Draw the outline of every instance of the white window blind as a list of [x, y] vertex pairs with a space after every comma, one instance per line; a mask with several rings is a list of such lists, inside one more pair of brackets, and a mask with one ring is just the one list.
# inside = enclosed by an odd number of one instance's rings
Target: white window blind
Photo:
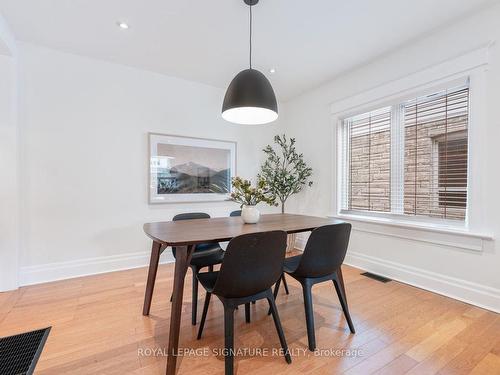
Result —
[[465, 215], [467, 195], [467, 148], [468, 110], [468, 87], [456, 90], [443, 91], [430, 96], [422, 97], [404, 103], [405, 148], [404, 201], [404, 214], [420, 215], [450, 219], [464, 219]]
[[341, 162], [341, 198], [340, 207], [342, 211], [376, 212], [456, 220], [464, 220], [466, 216], [467, 202], [469, 90], [467, 85], [435, 92], [431, 94], [397, 102], [393, 105], [347, 118], [342, 121], [340, 158]]
[[391, 108], [387, 107], [351, 118], [348, 127], [350, 144], [349, 149], [349, 181], [348, 206], [349, 210], [357, 210], [390, 212], [391, 180], [390, 148], [391, 134]]

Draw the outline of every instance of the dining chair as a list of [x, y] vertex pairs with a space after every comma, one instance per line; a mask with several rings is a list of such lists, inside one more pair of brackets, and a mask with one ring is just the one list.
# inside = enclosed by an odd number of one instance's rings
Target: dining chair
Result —
[[[209, 243], [205, 244], [197, 244], [193, 253], [190, 264], [193, 276], [192, 281], [192, 325], [196, 325], [197, 319], [198, 284], [198, 280], [196, 276], [202, 268], [209, 267], [209, 271], [213, 271], [213, 266], [221, 263], [224, 256], [224, 252], [221, 248], [218, 243]], [[173, 221], [184, 220], [203, 219], [210, 218], [209, 214], [198, 212], [192, 213], [184, 213], [176, 215], [172, 219]], [[175, 259], [176, 256], [176, 248], [172, 246], [172, 252]]]
[[[285, 259], [283, 268], [284, 272], [296, 279], [302, 285], [307, 329], [309, 350], [314, 351], [316, 347], [314, 325], [314, 316], [311, 290], [313, 285], [332, 280], [336, 291], [351, 333], [355, 333], [355, 329], [351, 319], [348, 307], [345, 288], [341, 268], [343, 262], [347, 251], [351, 228], [351, 224], [344, 223], [319, 227], [312, 231], [302, 255], [291, 257]], [[274, 291], [274, 297], [276, 298], [280, 285], [279, 278]]]
[[292, 363], [271, 288], [281, 276], [286, 249], [286, 231], [270, 231], [237, 236], [230, 241], [219, 271], [198, 273], [197, 276], [202, 286], [207, 290], [197, 339], [201, 339], [212, 293], [219, 298], [223, 305], [224, 312], [225, 350], [225, 375], [233, 374], [234, 362], [234, 311], [237, 306], [256, 300], [267, 299], [270, 307], [274, 322], [285, 357], [286, 363]]
[[[284, 274], [282, 274], [281, 279], [283, 283], [284, 288], [287, 295], [289, 294], [289, 291], [286, 279]], [[230, 213], [230, 217], [234, 217], [241, 216], [241, 210], [235, 210]], [[252, 302], [255, 303], [255, 301]]]

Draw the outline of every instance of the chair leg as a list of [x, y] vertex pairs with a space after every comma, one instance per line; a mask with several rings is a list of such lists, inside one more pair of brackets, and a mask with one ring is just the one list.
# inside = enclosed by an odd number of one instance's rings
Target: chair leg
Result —
[[314, 325], [314, 316], [312, 298], [311, 290], [312, 286], [307, 280], [302, 283], [305, 312], [307, 330], [308, 338], [309, 350], [314, 351], [316, 347]]
[[198, 269], [194, 267], [192, 267], [192, 272], [193, 276], [192, 287], [192, 325], [196, 325], [197, 321], [197, 312], [198, 292], [198, 281], [197, 277]]
[[[340, 266], [335, 273], [339, 286], [343, 292], [344, 296], [346, 296], [345, 286], [343, 278], [342, 269]], [[346, 298], [345, 300], [347, 301]]]
[[225, 375], [233, 375], [234, 369], [234, 310], [232, 307], [228, 307], [224, 306], [224, 319], [225, 341], [225, 348], [226, 352], [225, 359]]
[[201, 339], [204, 326], [206, 319], [207, 314], [211, 296], [211, 293], [207, 292], [205, 298], [204, 306], [203, 309], [202, 316], [199, 329], [197, 338], [198, 340]]
[[250, 303], [255, 304], [256, 304], [256, 301], [255, 300]]
[[355, 329], [349, 312], [346, 298], [345, 293], [345, 289], [342, 288], [343, 282], [342, 285], [340, 280], [338, 280], [339, 276], [337, 273], [337, 277], [333, 279], [333, 283], [335, 287], [338, 297], [351, 333], [355, 334]]
[[287, 283], [284, 272], [281, 277], [286, 294], [289, 295], [289, 291]]
[[281, 278], [276, 282], [274, 291], [273, 296], [275, 300], [276, 300], [278, 293], [281, 281]]
[[209, 272], [213, 272], [214, 271], [214, 267], [215, 266], [211, 265], [209, 267]]
[[250, 323], [250, 303], [246, 303], [245, 306], [245, 317], [246, 323]]
[[[275, 286], [274, 292], [273, 294], [274, 300], [276, 300], [278, 293], [281, 281], [281, 276], [276, 283]], [[272, 311], [271, 312], [271, 308], [269, 308], [268, 313], [268, 315], [271, 315]]]
[[271, 292], [269, 289], [269, 295], [267, 298], [276, 328], [282, 348], [284, 352], [286, 362], [289, 364], [291, 363], [291, 358], [286, 341], [280, 320], [279, 316], [273, 296], [272, 297]]

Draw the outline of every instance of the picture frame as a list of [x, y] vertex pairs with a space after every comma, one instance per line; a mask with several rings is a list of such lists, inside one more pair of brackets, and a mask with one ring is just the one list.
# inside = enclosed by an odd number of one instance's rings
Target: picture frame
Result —
[[231, 192], [231, 180], [236, 174], [236, 163], [237, 143], [233, 141], [210, 139], [155, 133], [148, 133], [149, 147], [149, 204], [200, 202], [211, 202], [228, 200]]

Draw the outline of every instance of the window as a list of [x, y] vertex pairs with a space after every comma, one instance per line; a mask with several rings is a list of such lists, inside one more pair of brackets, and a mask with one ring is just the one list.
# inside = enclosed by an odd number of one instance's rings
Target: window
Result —
[[381, 109], [350, 118], [346, 122], [349, 134], [349, 179], [348, 210], [356, 210], [390, 212], [391, 208], [390, 200], [391, 186], [391, 155], [390, 151], [391, 145], [391, 107]]
[[392, 105], [342, 119], [340, 156], [341, 164], [341, 198], [340, 207], [342, 212], [374, 212], [465, 221], [467, 204], [469, 91], [468, 86], [461, 86], [406, 100], [399, 101]]

